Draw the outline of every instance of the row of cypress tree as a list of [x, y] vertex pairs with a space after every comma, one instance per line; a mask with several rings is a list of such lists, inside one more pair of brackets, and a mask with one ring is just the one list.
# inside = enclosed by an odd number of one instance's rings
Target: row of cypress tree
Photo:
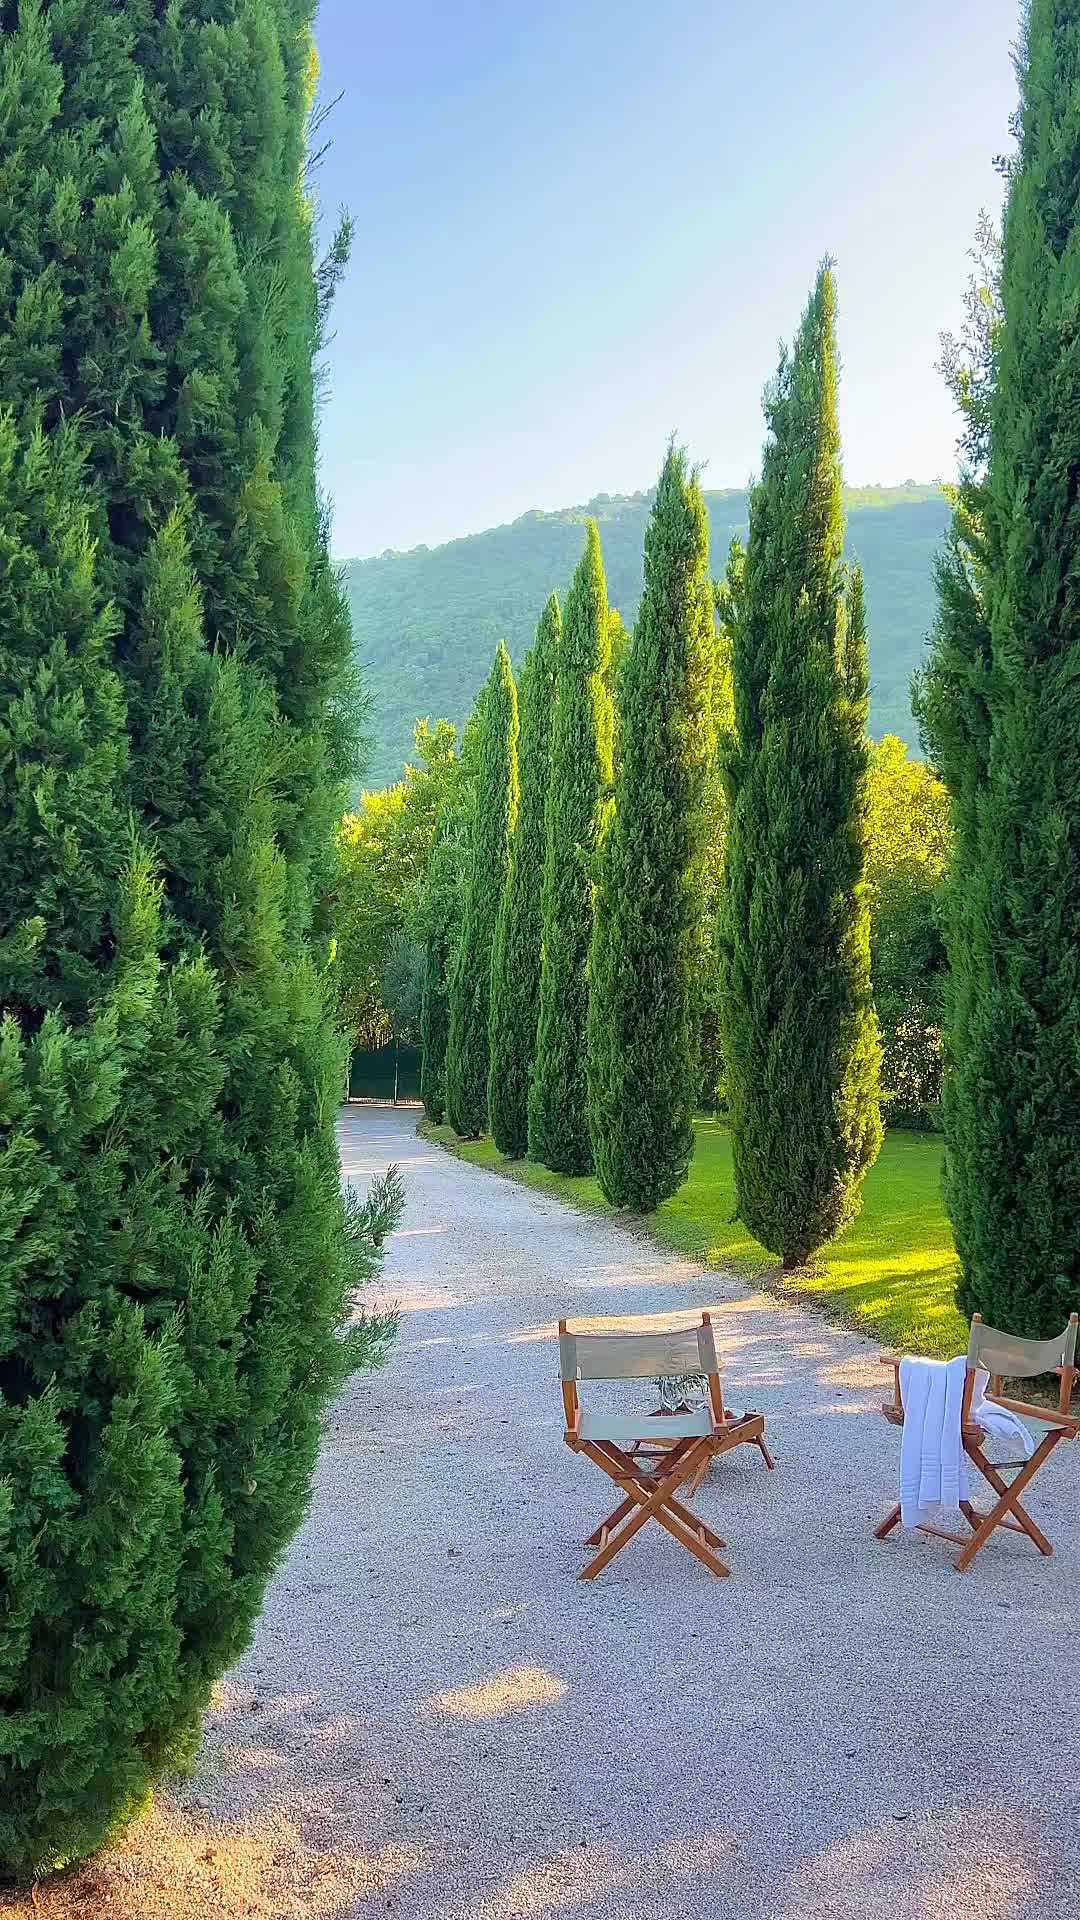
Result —
[[750, 1229], [790, 1266], [804, 1260], [852, 1217], [861, 1177], [880, 1145], [879, 1038], [870, 993], [869, 911], [865, 878], [867, 653], [861, 575], [844, 564], [836, 393], [835, 285], [825, 263], [795, 342], [767, 396], [769, 435], [761, 480], [752, 497], [748, 549], [734, 548], [722, 590], [710, 579], [707, 514], [698, 479], [672, 444], [661, 472], [645, 542], [643, 591], [636, 628], [612, 675], [612, 633], [598, 529], [591, 523], [562, 617], [553, 595], [522, 673], [520, 743], [510, 664], [502, 647], [478, 708], [478, 768], [460, 940], [450, 975], [446, 1114], [457, 1131], [473, 1138], [489, 1125], [501, 1152], [532, 1156], [563, 1175], [594, 1173], [613, 1204], [649, 1212], [685, 1180], [693, 1149], [693, 1112], [701, 1082], [698, 979], [704, 942], [709, 818], [721, 773], [729, 811], [720, 928], [723, 1026], [740, 1211]]
[[[518, 1008], [515, 1127], [498, 1122], [507, 1151], [529, 1150], [563, 1172], [595, 1171], [612, 1200], [647, 1208], [680, 1180], [691, 1150], [685, 1064], [694, 1047], [685, 982], [694, 939], [701, 761], [720, 769], [727, 801], [719, 924], [720, 1008], [740, 1218], [788, 1266], [801, 1262], [851, 1218], [880, 1140], [880, 1041], [871, 996], [866, 859], [867, 656], [861, 575], [843, 564], [833, 274], [825, 263], [795, 342], [765, 398], [769, 433], [745, 551], [734, 550], [718, 599], [720, 631], [703, 621], [694, 481], [673, 453], [662, 476], [648, 538], [641, 617], [619, 673], [618, 756], [612, 782], [603, 577], [595, 528], [572, 588], [556, 668], [542, 894], [539, 1017], [526, 1131], [519, 1120], [532, 1008]], [[973, 365], [954, 369], [969, 462], [956, 493], [955, 527], [939, 570], [940, 613], [918, 699], [928, 742], [951, 794], [956, 843], [943, 914], [950, 964], [947, 1007], [946, 1194], [962, 1265], [960, 1304], [1021, 1332], [1053, 1334], [1076, 1303], [1080, 1269], [1080, 792], [1075, 571], [1080, 371], [1074, 335], [1080, 289], [1073, 182], [1080, 163], [1080, 14], [1073, 0], [1031, 0], [1020, 50], [1019, 151], [1011, 167], [999, 284], [982, 291]], [[519, 868], [499, 954], [531, 954], [530, 992], [536, 979], [535, 888], [525, 947], [512, 934]], [[501, 959], [495, 1003], [504, 1003], [518, 962]], [[709, 759], [709, 646], [719, 750]], [[500, 1023], [500, 1094], [511, 1028]], [[527, 833], [535, 865], [538, 830], [535, 806]]]
[[[446, 1115], [459, 1133], [473, 1137], [488, 1125], [500, 1150], [514, 1157], [528, 1152], [560, 1173], [582, 1174], [596, 1166], [605, 1191], [620, 1204], [649, 1207], [686, 1172], [696, 1057], [689, 962], [697, 923], [688, 875], [701, 827], [700, 795], [677, 784], [665, 803], [655, 782], [659, 765], [682, 755], [691, 783], [702, 780], [706, 759], [715, 653], [704, 502], [682, 454], [672, 448], [661, 478], [647, 552], [640, 641], [631, 646], [608, 603], [598, 530], [591, 521], [563, 614], [551, 595], [520, 679], [520, 741], [509, 660], [501, 647], [477, 708], [477, 771], [459, 943], [450, 970]], [[647, 1058], [661, 1071], [651, 1102], [641, 1106], [623, 1097]], [[635, 906], [643, 850], [659, 894]], [[623, 664], [619, 682], [619, 780], [614, 782], [616, 641]], [[663, 1113], [673, 1150], [662, 1158], [654, 1154], [656, 1124]], [[425, 1033], [425, 1069], [438, 1037]]]

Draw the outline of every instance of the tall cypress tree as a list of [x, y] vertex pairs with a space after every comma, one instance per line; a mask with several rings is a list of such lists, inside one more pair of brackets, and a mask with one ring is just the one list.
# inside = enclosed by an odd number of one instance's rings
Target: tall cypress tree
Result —
[[[1003, 324], [989, 339], [989, 471], [984, 485], [962, 489], [952, 547], [940, 576], [940, 609], [927, 706], [931, 735], [953, 797], [955, 849], [945, 917], [950, 960], [945, 1191], [962, 1265], [960, 1304], [1013, 1331], [1043, 1337], [1060, 1330], [1080, 1288], [1080, 678], [1080, 621], [1075, 584], [1080, 515], [1076, 484], [1080, 453], [1080, 368], [1074, 323], [1080, 289], [1075, 179], [1080, 162], [1080, 14], [1071, 0], [1032, 0], [1020, 62], [1019, 152], [1011, 175], [1004, 227], [1001, 290]], [[969, 443], [981, 416], [967, 406]]]
[[428, 1119], [437, 1124], [443, 1120], [446, 1108], [446, 1061], [449, 1036], [449, 984], [460, 931], [462, 890], [467, 853], [467, 826], [460, 801], [438, 825], [418, 920], [423, 956], [420, 1032], [421, 1056], [420, 1091]]
[[522, 671], [519, 692], [520, 726], [519, 759], [520, 805], [511, 846], [509, 872], [499, 911], [494, 948], [491, 1014], [489, 1104], [491, 1132], [499, 1150], [512, 1158], [526, 1154], [528, 1142], [528, 1102], [535, 1055], [541, 958], [541, 887], [545, 846], [545, 812], [549, 781], [556, 664], [561, 640], [561, 614], [557, 594], [550, 595]]
[[463, 896], [461, 934], [450, 978], [445, 1110], [450, 1123], [461, 1137], [474, 1138], [484, 1131], [488, 1117], [492, 964], [496, 922], [508, 871], [511, 841], [518, 813], [517, 747], [519, 726], [516, 690], [508, 651], [501, 641], [481, 699], [476, 780], [468, 863]]
[[545, 861], [542, 890], [542, 958], [536, 1061], [528, 1106], [529, 1153], [559, 1173], [584, 1174], [592, 1168], [587, 1106], [586, 1037], [588, 1002], [587, 966], [592, 932], [596, 860], [609, 813], [612, 775], [613, 717], [608, 683], [612, 637], [598, 528], [588, 521], [585, 550], [569, 590], [557, 664], [550, 779], [545, 818]]
[[439, 1125], [446, 1114], [446, 1070], [450, 1020], [450, 987], [461, 931], [463, 898], [472, 836], [483, 698], [483, 691], [462, 731], [460, 755], [460, 781], [441, 811], [436, 826], [436, 839], [417, 910], [414, 933], [423, 951], [420, 1033], [421, 1054], [420, 1091], [428, 1119]]
[[712, 716], [716, 648], [706, 509], [696, 475], [688, 474], [685, 454], [672, 445], [664, 464], [645, 541], [643, 595], [634, 634], [620, 670], [619, 757], [613, 822], [602, 852], [590, 966], [588, 1045], [589, 1120], [596, 1171], [603, 1193], [614, 1204], [646, 1213], [675, 1191], [686, 1177], [693, 1149], [692, 1119], [699, 1081], [699, 963], [705, 784], [715, 739]]
[[735, 733], [724, 759], [730, 816], [721, 993], [738, 1211], [747, 1228], [789, 1268], [801, 1264], [854, 1216], [862, 1178], [880, 1148], [880, 1041], [871, 996], [868, 896], [865, 879], [868, 675], [861, 578], [844, 575], [833, 273], [827, 262], [821, 269], [790, 357], [785, 354], [765, 402], [769, 432], [761, 480], [752, 492], [745, 568], [734, 608], [732, 652]]
[[68, 0], [4, 7], [1, 54], [0, 189], [4, 226], [0, 303], [0, 1006], [0, 1616], [0, 1868], [34, 1872], [86, 1854], [143, 1804], [160, 1770], [192, 1744], [213, 1682], [249, 1641], [264, 1588], [305, 1508], [326, 1400], [371, 1341], [343, 1334], [355, 1285], [375, 1264], [374, 1241], [393, 1215], [342, 1201], [333, 1132], [344, 1054], [331, 1025], [315, 908], [354, 746], [347, 618], [329, 564], [314, 477], [313, 357], [344, 239], [317, 284], [301, 178], [313, 63], [305, 8], [291, 0], [224, 0], [209, 11]]

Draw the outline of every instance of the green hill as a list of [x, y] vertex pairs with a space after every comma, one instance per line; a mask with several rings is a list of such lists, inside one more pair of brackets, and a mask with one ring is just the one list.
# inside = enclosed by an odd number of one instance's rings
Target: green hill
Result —
[[[513, 523], [443, 545], [348, 562], [345, 571], [356, 641], [374, 703], [371, 726], [375, 744], [368, 779], [374, 786], [396, 779], [410, 750], [415, 719], [424, 715], [463, 722], [488, 671], [498, 639], [506, 638], [515, 664], [520, 664], [551, 587], [564, 591], [581, 552], [583, 520], [593, 514], [600, 526], [611, 603], [632, 623], [640, 596], [643, 536], [652, 496], [642, 493], [630, 496], [599, 496], [587, 506], [550, 513], [530, 512]], [[871, 731], [892, 732], [916, 744], [908, 690], [933, 614], [932, 564], [948, 519], [947, 501], [937, 487], [851, 489], [847, 495], [848, 549], [864, 567], [869, 612], [872, 685]], [[707, 492], [714, 572], [721, 571], [732, 534], [746, 531], [746, 492]]]

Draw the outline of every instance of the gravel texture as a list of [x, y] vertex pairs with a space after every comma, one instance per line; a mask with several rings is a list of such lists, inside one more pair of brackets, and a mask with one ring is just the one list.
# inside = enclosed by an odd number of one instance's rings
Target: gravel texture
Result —
[[[416, 1137], [413, 1113], [350, 1108], [340, 1123], [345, 1174], [361, 1184], [393, 1158], [405, 1174], [408, 1204], [378, 1291], [402, 1306], [401, 1342], [386, 1372], [355, 1382], [334, 1411], [310, 1518], [272, 1590], [255, 1648], [221, 1691], [195, 1779], [87, 1876], [39, 1890], [41, 1913], [333, 1920], [392, 1914], [428, 1920], [840, 1920], [1073, 1920], [1080, 1908], [1080, 1733], [1075, 1703], [1080, 1448], [1060, 1448], [1030, 1504], [1059, 1546], [1053, 1559], [1000, 1532], [966, 1576], [954, 1575], [948, 1545], [903, 1533], [877, 1544], [872, 1530], [896, 1488], [898, 1436], [877, 1413], [886, 1380], [867, 1341], [666, 1254], [623, 1230], [461, 1162]], [[729, 1404], [763, 1407], [778, 1465], [770, 1476], [755, 1449], [743, 1448], [711, 1470], [698, 1504], [727, 1540], [731, 1579], [717, 1581], [656, 1527], [648, 1526], [594, 1585], [577, 1582], [584, 1537], [610, 1503], [608, 1481], [562, 1446], [554, 1328], [558, 1315], [684, 1317], [706, 1305], [714, 1311]]]

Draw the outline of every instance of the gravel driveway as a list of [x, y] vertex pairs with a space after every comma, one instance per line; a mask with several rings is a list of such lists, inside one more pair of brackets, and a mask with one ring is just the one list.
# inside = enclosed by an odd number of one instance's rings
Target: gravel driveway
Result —
[[[424, 1920], [932, 1920], [1072, 1920], [1080, 1908], [1080, 1735], [1076, 1705], [1079, 1449], [1060, 1448], [1031, 1503], [1059, 1546], [1051, 1561], [1000, 1531], [967, 1577], [952, 1573], [948, 1546], [905, 1534], [877, 1544], [871, 1532], [895, 1486], [898, 1437], [875, 1412], [885, 1380], [867, 1343], [419, 1142], [411, 1113], [353, 1107], [341, 1117], [344, 1169], [359, 1183], [394, 1158], [405, 1175], [409, 1203], [379, 1290], [402, 1304], [401, 1342], [387, 1371], [355, 1383], [335, 1410], [310, 1519], [271, 1593], [256, 1646], [222, 1691], [196, 1778], [99, 1869], [99, 1896], [123, 1914], [337, 1920], [392, 1914]], [[749, 1447], [714, 1467], [699, 1502], [729, 1543], [730, 1580], [717, 1581], [652, 1526], [592, 1585], [577, 1583], [582, 1540], [606, 1506], [607, 1481], [563, 1447], [553, 1328], [558, 1315], [686, 1315], [711, 1306], [731, 1405], [763, 1406], [779, 1465], [771, 1476]]]

